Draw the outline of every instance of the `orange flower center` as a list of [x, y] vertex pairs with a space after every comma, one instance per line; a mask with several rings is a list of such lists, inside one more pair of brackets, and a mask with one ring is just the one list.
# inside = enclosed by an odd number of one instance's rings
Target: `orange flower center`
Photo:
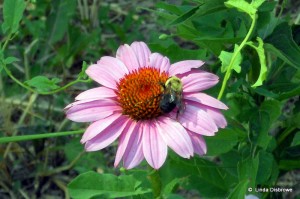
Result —
[[129, 116], [136, 121], [150, 119], [155, 118], [161, 115], [162, 113], [159, 107], [159, 103], [161, 99], [161, 95], [163, 91], [161, 84], [165, 84], [168, 78], [167, 73], [163, 72], [162, 73], [158, 70], [154, 68], [150, 68], [141, 68], [130, 73], [125, 75], [119, 82], [117, 86], [118, 89], [117, 94], [119, 103], [123, 110], [123, 114]]

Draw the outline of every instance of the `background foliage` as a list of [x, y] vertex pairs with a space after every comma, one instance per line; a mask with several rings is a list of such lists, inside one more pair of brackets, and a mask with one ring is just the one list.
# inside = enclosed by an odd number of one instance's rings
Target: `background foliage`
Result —
[[[113, 55], [119, 45], [137, 40], [142, 40], [148, 43], [152, 51], [157, 51], [169, 57], [172, 62], [188, 59], [200, 59], [206, 61], [205, 69], [217, 74], [220, 78], [220, 83], [214, 88], [207, 91], [213, 96], [218, 97], [230, 107], [225, 113], [229, 126], [213, 137], [205, 137], [208, 147], [208, 154], [203, 157], [195, 157], [189, 160], [183, 159], [169, 151], [168, 159], [158, 174], [162, 181], [162, 196], [169, 199], [190, 198], [243, 198], [250, 193], [262, 198], [299, 198], [300, 160], [300, 103], [299, 99], [300, 87], [300, 3], [296, 0], [271, 1], [217, 0], [169, 1], [134, 1], [42, 0], [37, 1], [7, 0], [1, 4], [1, 11], [0, 88], [0, 135], [5, 138], [18, 135], [36, 135], [57, 132], [66, 132], [85, 128], [87, 124], [76, 124], [65, 119], [63, 108], [72, 101], [77, 94], [97, 84], [88, 80], [84, 72], [88, 65], [104, 55]], [[121, 168], [113, 168], [113, 160], [116, 149], [115, 145], [99, 152], [85, 153], [79, 141], [80, 134], [55, 138], [39, 139], [29, 141], [0, 144], [0, 198], [121, 198], [153, 198], [151, 183], [148, 178], [156, 174], [149, 172], [145, 162], [139, 168], [126, 171]], [[293, 193], [269, 192], [250, 192], [248, 188], [272, 188], [270, 187], [292, 188]]]

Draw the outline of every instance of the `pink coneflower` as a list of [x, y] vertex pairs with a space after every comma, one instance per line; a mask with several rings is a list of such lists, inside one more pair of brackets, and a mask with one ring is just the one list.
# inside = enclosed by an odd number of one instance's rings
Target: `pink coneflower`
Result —
[[[213, 136], [219, 128], [223, 128], [228, 124], [219, 109], [227, 109], [227, 106], [218, 100], [206, 94], [199, 92], [217, 84], [219, 78], [215, 75], [198, 69], [192, 69], [202, 66], [205, 62], [197, 60], [188, 60], [170, 64], [169, 59], [158, 53], [151, 53], [147, 45], [143, 42], [133, 42], [130, 46], [126, 44], [119, 47], [117, 51], [116, 58], [108, 56], [102, 57], [97, 63], [90, 66], [86, 71], [89, 77], [103, 86], [85, 91], [78, 95], [75, 102], [66, 107], [67, 118], [76, 122], [92, 122], [85, 132], [81, 140], [85, 147], [86, 151], [95, 151], [103, 149], [118, 139], [118, 147], [114, 165], [117, 166], [123, 158], [123, 167], [129, 169], [135, 167], [144, 159], [155, 169], [160, 168], [166, 160], [168, 147], [184, 158], [190, 158], [194, 153], [202, 155], [207, 151], [205, 142], [202, 136]], [[177, 114], [178, 106], [169, 113], [163, 112], [160, 107], [160, 101], [165, 90], [164, 85], [169, 78], [177, 76], [183, 84], [182, 93], [184, 110]]]

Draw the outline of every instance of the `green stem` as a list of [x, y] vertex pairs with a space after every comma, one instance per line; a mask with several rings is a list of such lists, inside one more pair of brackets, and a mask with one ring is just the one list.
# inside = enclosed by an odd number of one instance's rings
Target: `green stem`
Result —
[[3, 53], [5, 49], [9, 42], [11, 38], [12, 34], [10, 33], [7, 37], [7, 39], [5, 41], [3, 46], [2, 47], [2, 48]]
[[148, 174], [148, 178], [151, 183], [153, 191], [153, 195], [155, 199], [159, 199], [162, 198], [161, 195], [162, 184], [160, 176], [158, 170], [152, 169], [149, 175]]
[[69, 83], [64, 86], [54, 90], [46, 92], [37, 92], [42, 95], [47, 95], [56, 93], [66, 89], [67, 88], [77, 83], [81, 82], [85, 83], [90, 82], [90, 79], [84, 80], [80, 79], [76, 79], [76, 80]]
[[28, 135], [17, 136], [5, 137], [0, 138], [0, 143], [16, 142], [23, 141], [38, 139], [48, 138], [55, 137], [71, 135], [76, 134], [81, 134], [85, 131], [83, 130], [79, 130], [75, 131], [68, 131], [64, 132], [46, 133], [42, 134]]
[[80, 79], [76, 79], [76, 80], [69, 83], [64, 86], [54, 90], [46, 92], [39, 92], [28, 86], [24, 84], [12, 75], [11, 71], [6, 67], [6, 64], [3, 64], [3, 67], [5, 71], [12, 80], [13, 80], [22, 87], [32, 92], [37, 93], [41, 95], [48, 95], [56, 93], [66, 89], [67, 88], [77, 83], [82, 82], [87, 83], [85, 82], [90, 82], [90, 79], [84, 80]]
[[285, 129], [283, 133], [282, 132], [277, 141], [277, 146], [279, 146], [285, 139], [285, 138], [289, 136], [290, 134], [291, 133], [297, 128], [293, 126], [290, 127]]
[[223, 80], [221, 89], [218, 96], [219, 101], [221, 99], [228, 81], [229, 77], [230, 77], [233, 65], [234, 62], [239, 53], [243, 48], [250, 37], [254, 29], [256, 22], [256, 14], [252, 16], [250, 15], [252, 22], [249, 30], [246, 36], [236, 51], [235, 50], [231, 60], [230, 61], [229, 65], [225, 74], [225, 76]]
[[291, 98], [292, 97], [300, 95], [300, 86], [295, 89], [291, 91], [284, 93], [277, 97], [277, 99], [281, 101], [287, 99]]

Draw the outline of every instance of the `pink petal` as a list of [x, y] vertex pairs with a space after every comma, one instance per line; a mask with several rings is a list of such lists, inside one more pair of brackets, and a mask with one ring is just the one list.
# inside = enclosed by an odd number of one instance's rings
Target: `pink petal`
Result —
[[116, 113], [108, 117], [104, 118], [92, 123], [86, 130], [82, 137], [81, 141], [80, 141], [82, 144], [92, 139], [98, 135], [101, 132], [108, 127], [115, 121], [119, 118], [121, 117], [121, 113]]
[[138, 131], [139, 126], [135, 121], [131, 121], [127, 127], [124, 130], [119, 139], [118, 147], [114, 164], [115, 167], [117, 167], [117, 166], [121, 160], [123, 156], [128, 145], [130, 139], [132, 135], [133, 131]]
[[188, 134], [189, 134], [193, 145], [194, 151], [196, 153], [201, 156], [207, 153], [207, 148], [205, 140], [204, 140], [202, 135], [198, 134], [192, 132], [187, 130]]
[[168, 58], [161, 55], [162, 54], [156, 53], [154, 53], [150, 55], [150, 67], [156, 68], [157, 69], [161, 71], [161, 72], [165, 71], [163, 72], [168, 72], [168, 71], [170, 67], [170, 62]]
[[88, 99], [84, 100], [76, 101], [68, 105], [63, 109], [66, 110], [67, 110], [78, 105], [85, 104], [89, 102], [94, 102], [98, 100], [92, 99]]
[[[214, 121], [211, 117], [206, 111], [206, 109], [203, 109], [203, 106], [197, 106], [201, 104], [186, 100], [186, 107], [182, 115], [179, 116], [179, 121], [183, 126], [189, 130], [202, 135], [213, 136], [218, 130], [217, 126]], [[173, 113], [171, 115], [173, 114], [173, 118], [176, 113]]]
[[214, 107], [214, 108], [227, 110], [228, 108], [225, 104], [218, 100], [206, 94], [202, 93], [188, 93], [184, 95], [184, 99], [187, 99], [207, 106]]
[[103, 99], [112, 97], [116, 97], [116, 95], [115, 91], [109, 88], [105, 87], [96, 87], [98, 88], [93, 88], [85, 91], [81, 93], [74, 99], [79, 100], [99, 99]]
[[151, 122], [146, 122], [144, 123], [143, 136], [143, 150], [145, 158], [147, 161], [154, 169], [158, 169], [162, 166], [166, 159], [167, 155], [167, 145], [158, 131], [158, 127], [150, 121]]
[[189, 158], [189, 157], [193, 156], [193, 149], [191, 140], [188, 134], [181, 124], [167, 117], [160, 117], [157, 122], [158, 126], [159, 132], [161, 136], [170, 148], [172, 148], [176, 153], [185, 158]]
[[191, 92], [196, 92], [204, 90], [210, 88], [218, 83], [219, 79], [218, 76], [214, 75], [214, 74], [203, 71], [194, 71], [194, 72], [182, 77], [181, 79], [183, 84], [183, 91], [184, 93]]
[[118, 78], [112, 71], [108, 69], [110, 67], [106, 67], [102, 65], [95, 64], [90, 66], [89, 66], [87, 70], [86, 69], [86, 74], [92, 79], [100, 84], [104, 86], [112, 89], [116, 89], [116, 83], [117, 83], [119, 79]]
[[144, 42], [133, 42], [131, 45], [131, 47], [135, 53], [139, 63], [140, 68], [141, 67], [145, 67], [149, 66], [149, 59], [151, 52], [148, 47]]
[[100, 150], [106, 147], [116, 140], [118, 138], [125, 128], [129, 120], [132, 120], [126, 116], [121, 115], [118, 119], [117, 119], [109, 126], [100, 132], [99, 133], [98, 135], [89, 140], [85, 143], [85, 150], [88, 151], [95, 151]]
[[117, 80], [121, 78], [126, 74], [129, 72], [127, 68], [124, 64], [123, 62], [118, 59], [114, 57], [107, 56], [103, 56], [97, 63], [97, 65], [102, 66], [106, 68], [114, 75], [115, 75]]
[[[78, 122], [92, 122], [106, 117], [113, 114], [114, 112], [122, 110], [115, 100], [107, 99], [103, 100], [96, 100], [88, 102], [80, 103], [74, 104], [76, 103], [72, 103], [66, 111], [67, 118], [73, 121]], [[80, 102], [82, 101], [77, 101]]]
[[134, 70], [139, 68], [139, 62], [137, 57], [133, 49], [127, 44], [123, 45], [121, 45], [118, 49], [116, 55], [116, 57], [122, 61], [128, 69], [129, 73], [130, 72]]
[[208, 107], [207, 110], [207, 112], [211, 117], [219, 128], [225, 128], [227, 126], [227, 122], [225, 118], [221, 112], [220, 111], [220, 110]]
[[187, 60], [183, 61], [177, 62], [171, 65], [169, 71], [170, 76], [176, 76], [174, 75], [185, 73], [189, 71], [193, 68], [197, 68], [203, 65], [204, 63], [203, 61], [197, 60]]
[[142, 127], [140, 122], [138, 122], [136, 127], [132, 133], [128, 142], [123, 158], [123, 164], [126, 169], [130, 169], [138, 165], [144, 158], [142, 147], [142, 135], [143, 137]]

